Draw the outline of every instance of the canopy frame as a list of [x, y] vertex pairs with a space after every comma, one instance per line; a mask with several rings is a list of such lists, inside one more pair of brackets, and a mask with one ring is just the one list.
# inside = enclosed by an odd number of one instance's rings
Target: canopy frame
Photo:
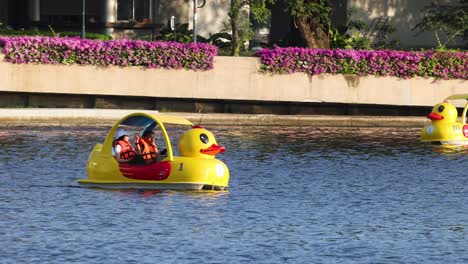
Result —
[[450, 96], [445, 99], [446, 100], [467, 100], [466, 105], [465, 103], [464, 109], [462, 115], [462, 124], [466, 124], [467, 122], [466, 117], [468, 110], [468, 94], [456, 94], [451, 96]]
[[157, 125], [159, 126], [163, 134], [167, 150], [167, 157], [169, 161], [173, 161], [174, 157], [171, 142], [164, 124], [170, 124], [187, 125], [194, 126], [191, 122], [184, 118], [172, 116], [158, 115], [151, 115], [143, 113], [133, 113], [126, 116], [119, 120], [112, 128], [109, 132], [103, 144], [102, 153], [105, 154], [112, 155], [112, 151], [114, 136], [119, 126], [123, 125], [130, 126], [145, 126], [148, 128], [153, 128]]

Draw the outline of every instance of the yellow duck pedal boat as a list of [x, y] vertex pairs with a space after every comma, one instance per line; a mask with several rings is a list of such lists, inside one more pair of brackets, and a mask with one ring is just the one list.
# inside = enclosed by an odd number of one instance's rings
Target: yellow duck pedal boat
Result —
[[[468, 145], [468, 127], [466, 117], [468, 106], [468, 94], [459, 94], [457, 95], [453, 95], [447, 98], [442, 102], [434, 106], [431, 112], [426, 117], [430, 119], [431, 123], [423, 128], [421, 132], [421, 142], [429, 142], [437, 144], [450, 145]], [[466, 100], [461, 119], [461, 123], [458, 119], [458, 113], [457, 109], [453, 104], [449, 102], [451, 100]]]
[[[114, 189], [146, 189], [169, 190], [227, 190], [229, 179], [229, 170], [223, 162], [214, 157], [218, 154], [224, 152], [225, 148], [219, 145], [211, 132], [199, 126], [195, 126], [189, 121], [183, 118], [163, 115], [150, 115], [143, 113], [134, 113], [123, 118], [115, 124], [109, 132], [103, 144], [96, 144], [89, 157], [87, 164], [88, 179], [79, 179], [78, 183], [83, 187]], [[144, 130], [158, 128], [163, 136], [166, 149], [164, 158], [160, 152], [158, 162], [150, 164], [119, 163], [114, 156], [114, 139], [116, 132], [123, 126], [133, 128], [144, 127]], [[179, 142], [179, 156], [174, 155], [169, 136], [165, 124], [184, 125], [188, 128], [181, 136]]]

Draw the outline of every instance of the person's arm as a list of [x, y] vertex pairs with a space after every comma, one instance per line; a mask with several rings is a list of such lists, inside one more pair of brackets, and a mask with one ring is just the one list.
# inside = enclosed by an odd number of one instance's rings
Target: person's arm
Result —
[[134, 149], [136, 154], [141, 155], [142, 150], [140, 144], [140, 140], [141, 140], [139, 136], [136, 133], [134, 136], [134, 141], [135, 147]]
[[156, 143], [156, 139], [154, 138], [152, 142], [153, 147], [154, 146], [156, 153], [158, 153], [158, 148]]
[[116, 160], [120, 163], [129, 163], [130, 161], [131, 160], [121, 159], [120, 157], [120, 153], [122, 150], [122, 146], [118, 145], [117, 146], [116, 145], [114, 149], [115, 151], [115, 156], [114, 156]]
[[155, 152], [158, 153], [159, 152], [158, 148], [156, 144], [154, 144]]
[[114, 156], [116, 160], [120, 163], [127, 163], [128, 161], [124, 159], [121, 159], [120, 157], [120, 153], [122, 149], [123, 148], [119, 145], [116, 145], [114, 149], [115, 149], [115, 154]]

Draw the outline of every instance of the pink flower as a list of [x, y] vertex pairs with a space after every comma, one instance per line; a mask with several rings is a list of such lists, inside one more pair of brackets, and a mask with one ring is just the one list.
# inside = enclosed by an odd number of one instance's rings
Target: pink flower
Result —
[[273, 49], [263, 49], [257, 52], [256, 56], [260, 57], [261, 63], [260, 72], [285, 73], [303, 72], [312, 75], [326, 73], [349, 74], [365, 75], [394, 76], [403, 78], [407, 78], [416, 76], [442, 78], [451, 78], [468, 79], [468, 54], [465, 52], [436, 52], [432, 51], [420, 52], [410, 52], [391, 50], [367, 51], [369, 50], [329, 50], [297, 48], [282, 48], [276, 47]]
[[[150, 68], [157, 68], [162, 67], [170, 69], [177, 69], [181, 68], [193, 70], [208, 70], [213, 68], [213, 62], [214, 58], [217, 54], [217, 47], [207, 44], [186, 44], [170, 42], [155, 42], [124, 40], [104, 41], [100, 41], [76, 38], [26, 37], [0, 37], [0, 47], [3, 47], [3, 51], [6, 61], [16, 63], [24, 63], [39, 62], [51, 64], [68, 63], [99, 65], [142, 66], [146, 66]], [[178, 62], [173, 62], [176, 58]]]

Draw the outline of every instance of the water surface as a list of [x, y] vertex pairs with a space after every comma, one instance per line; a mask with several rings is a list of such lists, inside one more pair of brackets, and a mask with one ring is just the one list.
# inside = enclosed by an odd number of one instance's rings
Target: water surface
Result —
[[37, 127], [1, 126], [0, 132], [0, 263], [444, 263], [468, 263], [468, 171], [468, 151], [464, 149], [450, 149], [418, 143], [419, 129], [367, 128], [265, 127], [209, 127], [219, 142], [229, 150], [218, 156], [231, 168], [230, 192], [108, 191], [79, 188], [75, 179], [86, 177], [85, 162], [94, 144], [103, 141], [110, 127]]

